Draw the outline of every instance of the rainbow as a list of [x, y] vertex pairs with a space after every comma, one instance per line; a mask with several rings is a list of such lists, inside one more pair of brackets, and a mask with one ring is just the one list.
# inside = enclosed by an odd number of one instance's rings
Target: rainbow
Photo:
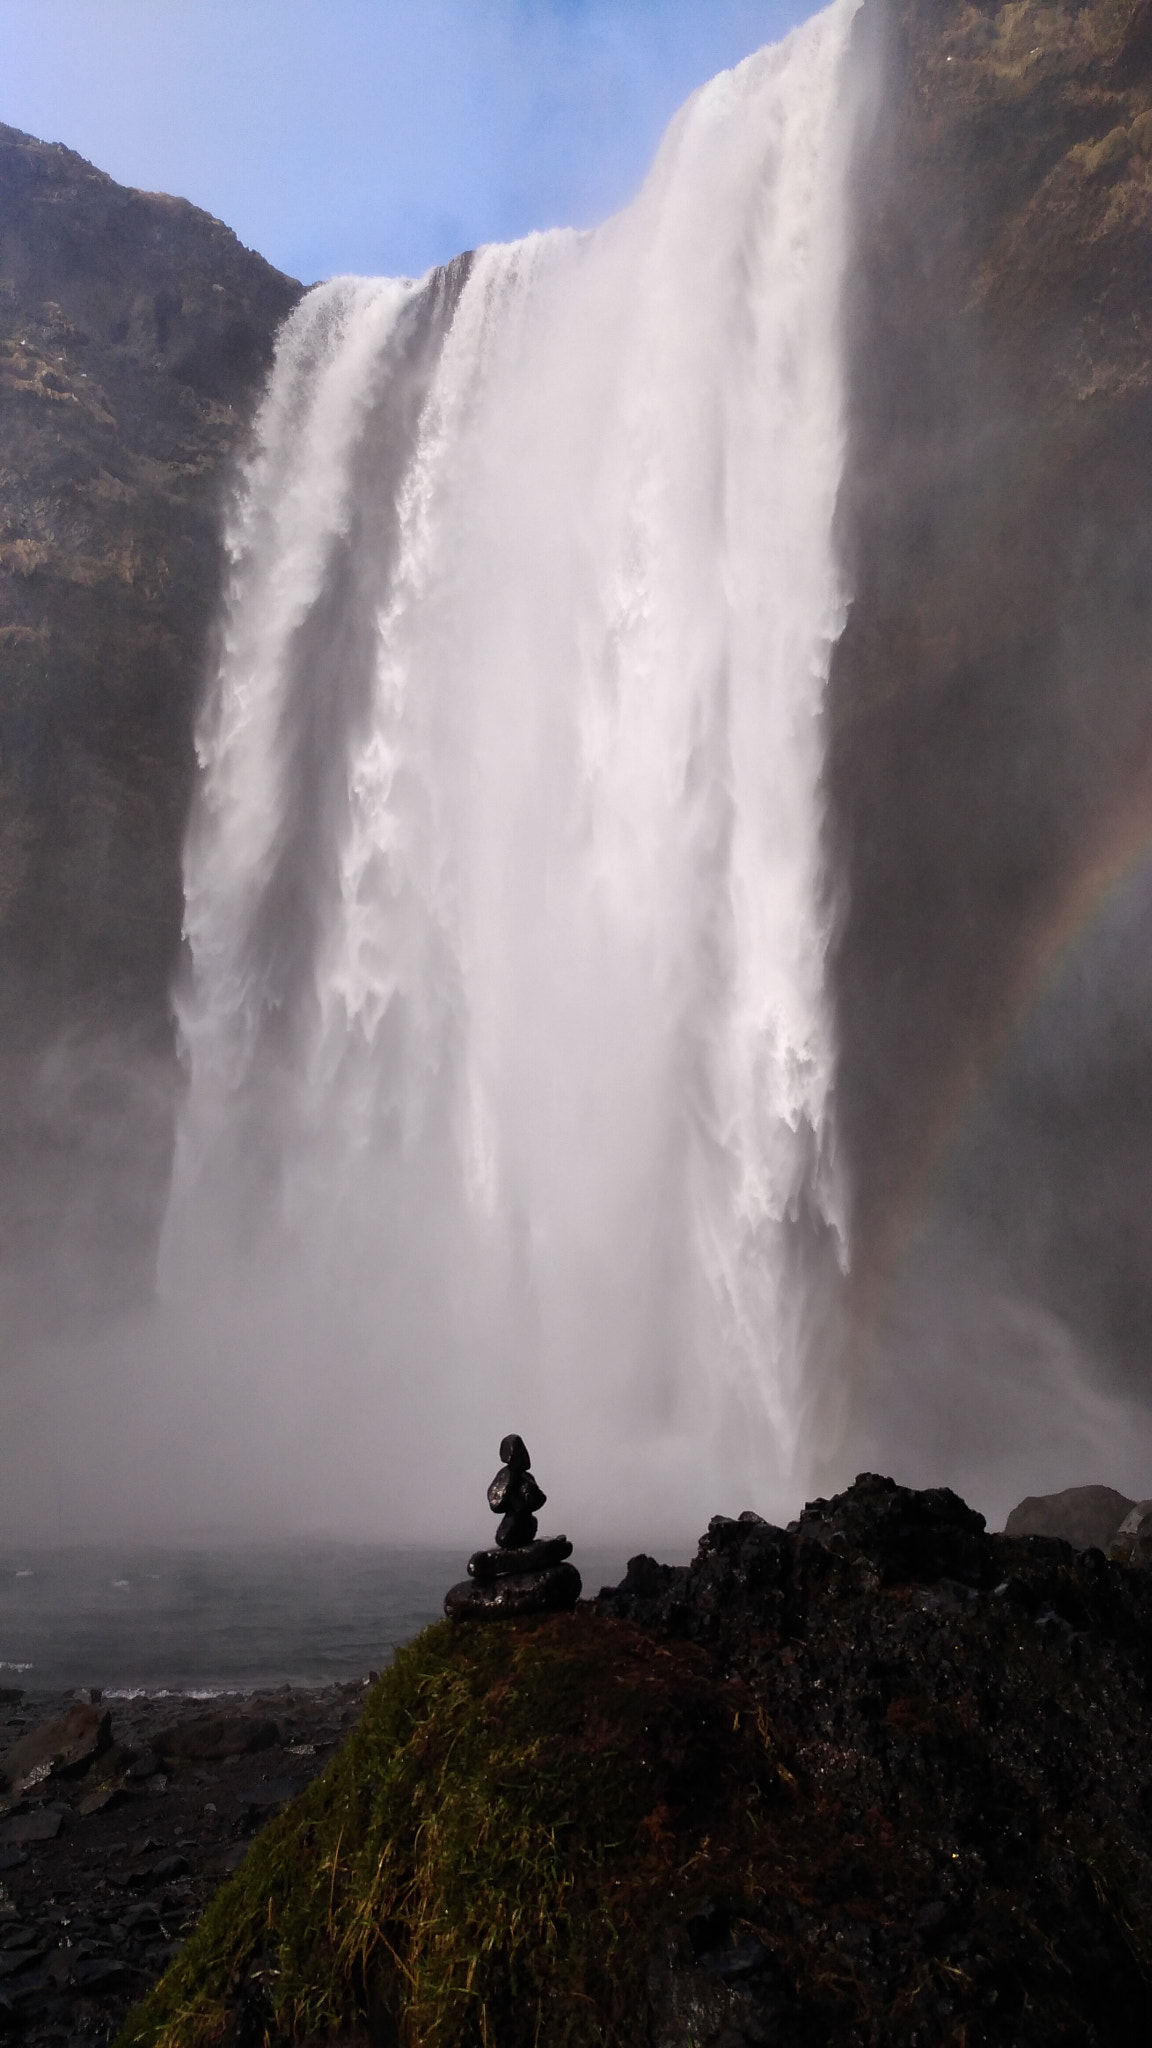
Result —
[[853, 1320], [864, 1333], [876, 1333], [911, 1258], [923, 1237], [956, 1161], [980, 1113], [1033, 1020], [1060, 981], [1078, 950], [1104, 919], [1128, 879], [1152, 850], [1152, 723], [1144, 732], [1134, 767], [1108, 814], [1089, 838], [1074, 866], [1065, 870], [1015, 958], [1013, 971], [981, 1041], [968, 1043], [924, 1124], [920, 1141], [909, 1156], [885, 1218], [849, 1291]]

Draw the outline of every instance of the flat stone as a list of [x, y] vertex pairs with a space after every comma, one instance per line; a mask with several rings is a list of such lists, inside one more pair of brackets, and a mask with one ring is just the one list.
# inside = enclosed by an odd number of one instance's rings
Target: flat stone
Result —
[[130, 1981], [130, 1973], [125, 1963], [117, 1959], [109, 1957], [94, 1957], [80, 1960], [71, 1965], [69, 1973], [73, 1985], [79, 1990], [94, 1994], [108, 1992], [122, 1988]]
[[44, 1952], [43, 1946], [38, 1939], [34, 1945], [26, 1949], [8, 1951], [0, 1956], [0, 1979], [7, 1979], [20, 1973], [42, 1959]]
[[0, 1824], [0, 1843], [7, 1847], [15, 1847], [52, 1840], [60, 1833], [63, 1817], [61, 1811], [50, 1808], [41, 1808], [22, 1815], [16, 1815]]
[[115, 1806], [128, 1803], [133, 1795], [122, 1785], [111, 1785], [87, 1795], [79, 1801], [77, 1812], [84, 1818]]
[[8, 1784], [16, 1791], [53, 1777], [80, 1774], [111, 1742], [111, 1718], [109, 1712], [85, 1703], [78, 1703], [59, 1719], [42, 1725], [21, 1737], [3, 1760], [2, 1769]]
[[562, 1562], [571, 1556], [573, 1546], [565, 1535], [537, 1541], [513, 1549], [492, 1548], [478, 1551], [469, 1560], [467, 1569], [470, 1578], [484, 1583], [498, 1577], [542, 1570]]
[[579, 1571], [567, 1561], [540, 1571], [501, 1576], [489, 1582], [467, 1579], [451, 1588], [445, 1598], [445, 1614], [453, 1621], [489, 1620], [571, 1609], [579, 1598], [582, 1584]]
[[250, 1714], [233, 1713], [200, 1716], [157, 1733], [153, 1738], [152, 1747], [159, 1756], [171, 1756], [200, 1761], [224, 1760], [231, 1757], [254, 1753], [276, 1745], [280, 1739], [280, 1730], [273, 1720]]

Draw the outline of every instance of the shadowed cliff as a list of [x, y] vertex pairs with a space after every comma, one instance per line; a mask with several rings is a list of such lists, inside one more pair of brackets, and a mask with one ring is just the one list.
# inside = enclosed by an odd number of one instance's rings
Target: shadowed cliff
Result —
[[[854, 1182], [855, 1285], [860, 1321], [923, 1378], [937, 1337], [943, 1382], [978, 1344], [989, 1295], [1035, 1303], [1054, 1325], [1028, 1342], [1068, 1341], [1130, 1387], [1147, 1387], [1152, 1316], [1151, 1023], [1146, 965], [1116, 918], [1141, 926], [1152, 892], [1139, 864], [1152, 820], [1152, 14], [1146, 0], [1097, 0], [1090, 6], [955, 0], [867, 0], [857, 28], [880, 87], [859, 162], [849, 314], [851, 435], [841, 521], [856, 593], [831, 684], [830, 839], [841, 922], [833, 976], [841, 1045], [840, 1115]], [[996, 1427], [947, 1405], [956, 1383], [921, 1406], [922, 1442]], [[1011, 1371], [1011, 1339], [1001, 1324], [1001, 1373]], [[913, 1295], [912, 1330], [893, 1334]], [[985, 1307], [957, 1304], [974, 1285]]]
[[271, 356], [273, 333], [302, 290], [243, 247], [226, 227], [181, 200], [125, 190], [71, 152], [0, 127], [0, 1159], [0, 1281], [9, 1315], [19, 1315], [30, 1276], [38, 1316], [76, 1296], [119, 1294], [147, 1264], [168, 1162], [175, 1074], [168, 1003], [181, 929], [180, 850], [193, 767], [192, 724], [222, 567], [218, 539], [223, 485]]

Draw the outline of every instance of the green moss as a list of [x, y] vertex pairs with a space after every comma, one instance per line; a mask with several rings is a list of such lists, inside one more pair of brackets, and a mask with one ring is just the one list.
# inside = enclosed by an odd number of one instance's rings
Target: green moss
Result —
[[578, 1615], [471, 1630], [436, 1626], [402, 1652], [371, 1694], [356, 1733], [328, 1771], [259, 1837], [238, 1875], [219, 1892], [184, 1953], [127, 2023], [118, 2048], [193, 2048], [234, 2038], [238, 1999], [248, 2014], [246, 2039], [299, 2043], [355, 2027], [371, 2012], [374, 2034], [427, 2048], [529, 2044], [570, 2048], [630, 2037], [655, 1917], [668, 1907], [670, 1884], [710, 1870], [710, 1838], [723, 1833], [729, 1853], [775, 1781], [762, 1726], [740, 1688], [720, 1681], [691, 1647], [661, 1644], [623, 1625]]

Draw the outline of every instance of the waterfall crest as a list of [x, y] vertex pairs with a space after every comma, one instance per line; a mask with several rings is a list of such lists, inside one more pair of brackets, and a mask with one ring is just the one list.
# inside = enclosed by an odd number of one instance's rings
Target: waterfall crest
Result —
[[704, 88], [680, 112], [634, 205], [593, 233], [556, 232], [481, 251], [420, 282], [339, 279], [310, 293], [284, 330], [228, 535], [231, 566], [221, 661], [199, 729], [200, 785], [185, 863], [190, 972], [177, 1004], [189, 1076], [160, 1271], [165, 1296], [196, 1311], [221, 1375], [266, 1386], [295, 1429], [284, 1482], [311, 1506], [401, 1532], [445, 1528], [453, 1485], [473, 1486], [501, 1432], [523, 1430], [562, 1503], [593, 1496], [601, 1523], [644, 1511], [667, 1528], [720, 1505], [772, 1507], [802, 1482], [833, 1397], [820, 1361], [820, 1303], [845, 1249], [829, 1117], [834, 1055], [825, 998], [819, 799], [823, 686], [846, 600], [831, 533], [843, 451], [840, 309], [848, 135], [846, 60], [855, 0], [831, 9]]

